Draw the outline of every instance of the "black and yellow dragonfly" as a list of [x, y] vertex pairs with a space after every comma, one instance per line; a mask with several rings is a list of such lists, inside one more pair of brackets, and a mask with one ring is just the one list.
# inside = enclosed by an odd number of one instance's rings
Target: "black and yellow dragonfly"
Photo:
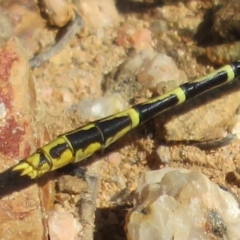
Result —
[[175, 106], [183, 103], [203, 93], [225, 84], [231, 82], [240, 77], [240, 60], [227, 65], [217, 70], [206, 76], [191, 82], [188, 82], [165, 94], [152, 99], [140, 104], [138, 104], [126, 110], [102, 119], [97, 120], [60, 136], [51, 142], [40, 148], [30, 156], [20, 161], [13, 169], [13, 171], [20, 171], [20, 175], [27, 175], [31, 178], [36, 178], [46, 173], [62, 167], [70, 163], [78, 162], [84, 159], [98, 151], [107, 147], [134, 128], [163, 112]]

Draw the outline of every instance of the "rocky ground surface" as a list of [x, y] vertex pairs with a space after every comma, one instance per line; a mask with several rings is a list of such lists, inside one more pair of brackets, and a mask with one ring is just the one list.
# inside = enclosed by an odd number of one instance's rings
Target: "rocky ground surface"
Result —
[[[206, 75], [219, 66], [239, 58], [237, 54], [239, 46], [238, 15], [239, 1], [226, 2], [218, 0], [148, 1], [120, 1], [106, 0], [102, 1], [84, 0], [67, 3], [61, 0], [36, 2], [28, 0], [22, 1], [7, 1], [1, 2], [0, 30], [1, 38], [0, 64], [1, 76], [0, 121], [0, 135], [1, 171], [7, 169], [45, 143], [63, 133], [76, 128], [86, 123], [120, 111], [132, 105], [143, 101], [172, 89], [182, 83]], [[50, 177], [39, 180], [21, 192], [16, 188], [21, 182], [11, 184], [15, 186], [11, 192], [4, 176], [1, 182], [1, 221], [0, 233], [1, 239], [41, 239], [49, 233], [52, 239], [127, 239], [124, 229], [126, 212], [132, 207], [132, 192], [136, 189], [140, 175], [148, 170], [154, 170], [166, 167], [179, 167], [204, 173], [214, 182], [230, 189], [236, 196], [240, 198], [240, 180], [239, 175], [240, 155], [239, 110], [240, 96], [238, 82], [200, 97], [191, 102], [173, 109], [138, 128], [103, 152], [98, 154], [82, 164], [55, 172]], [[84, 26], [73, 25], [72, 35], [58, 48], [52, 47], [69, 28], [65, 27], [68, 22], [74, 21], [76, 13], [84, 19]], [[47, 51], [53, 48], [51, 58], [38, 66], [33, 66], [30, 60], [34, 56]], [[221, 144], [215, 144], [216, 139], [223, 139]], [[228, 138], [229, 134], [234, 134], [234, 138]], [[3, 134], [4, 131], [12, 134]], [[204, 145], [194, 144], [200, 142]]]

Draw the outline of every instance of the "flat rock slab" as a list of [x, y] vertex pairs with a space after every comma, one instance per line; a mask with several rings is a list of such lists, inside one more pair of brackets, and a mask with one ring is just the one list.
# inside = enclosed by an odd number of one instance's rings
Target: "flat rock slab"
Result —
[[12, 38], [5, 44], [3, 43], [0, 49], [0, 239], [30, 239], [39, 240], [47, 239], [47, 230], [45, 222], [45, 211], [49, 209], [53, 201], [51, 191], [53, 190], [51, 181], [41, 180], [42, 183], [30, 180], [11, 173], [6, 171], [15, 164], [21, 159], [28, 156], [31, 153], [42, 143], [42, 139], [46, 137], [42, 130], [40, 136], [35, 129], [39, 129], [36, 122], [35, 92], [34, 85], [29, 77], [29, 71], [28, 60], [24, 54], [24, 50], [17, 38]]

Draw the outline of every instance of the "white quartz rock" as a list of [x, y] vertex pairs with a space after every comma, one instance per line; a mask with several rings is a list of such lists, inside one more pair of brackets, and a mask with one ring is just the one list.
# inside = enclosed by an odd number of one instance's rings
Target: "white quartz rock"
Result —
[[88, 120], [93, 121], [97, 119], [103, 118], [122, 111], [126, 109], [128, 107], [128, 103], [122, 98], [120, 94], [116, 93], [115, 94], [107, 95], [103, 97], [96, 98], [90, 99], [83, 99], [78, 103], [77, 108], [77, 115], [79, 119], [84, 121]]
[[198, 172], [191, 171], [184, 169], [179, 169], [165, 168], [161, 170], [146, 172], [141, 179], [134, 198], [134, 208], [128, 213], [126, 227], [128, 240], [196, 240], [225, 239], [234, 240], [240, 239], [240, 213], [239, 204], [234, 195], [222, 189], [216, 184], [212, 182], [204, 175]]

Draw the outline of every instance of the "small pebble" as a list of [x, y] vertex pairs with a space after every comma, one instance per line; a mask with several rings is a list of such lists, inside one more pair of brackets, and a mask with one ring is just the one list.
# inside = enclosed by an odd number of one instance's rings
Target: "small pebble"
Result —
[[56, 210], [49, 212], [48, 217], [48, 222], [49, 236], [51, 240], [75, 240], [79, 232], [81, 231], [82, 227], [80, 223], [74, 218], [72, 214], [68, 212], [63, 209], [58, 208], [57, 212]]
[[86, 190], [87, 186], [86, 182], [81, 179], [78, 178], [74, 176], [66, 175], [61, 177], [58, 180], [58, 187], [60, 192], [64, 192], [74, 194], [78, 194]]
[[98, 119], [103, 118], [122, 111], [126, 109], [128, 106], [127, 102], [121, 97], [121, 95], [116, 93], [116, 94], [107, 95], [103, 97], [88, 99], [83, 99], [78, 103], [77, 108], [77, 114], [80, 120], [88, 120], [92, 121]]
[[113, 165], [113, 166], [118, 167], [121, 162], [122, 158], [121, 160], [121, 154], [117, 152], [113, 152], [109, 154], [107, 160], [107, 161]]

